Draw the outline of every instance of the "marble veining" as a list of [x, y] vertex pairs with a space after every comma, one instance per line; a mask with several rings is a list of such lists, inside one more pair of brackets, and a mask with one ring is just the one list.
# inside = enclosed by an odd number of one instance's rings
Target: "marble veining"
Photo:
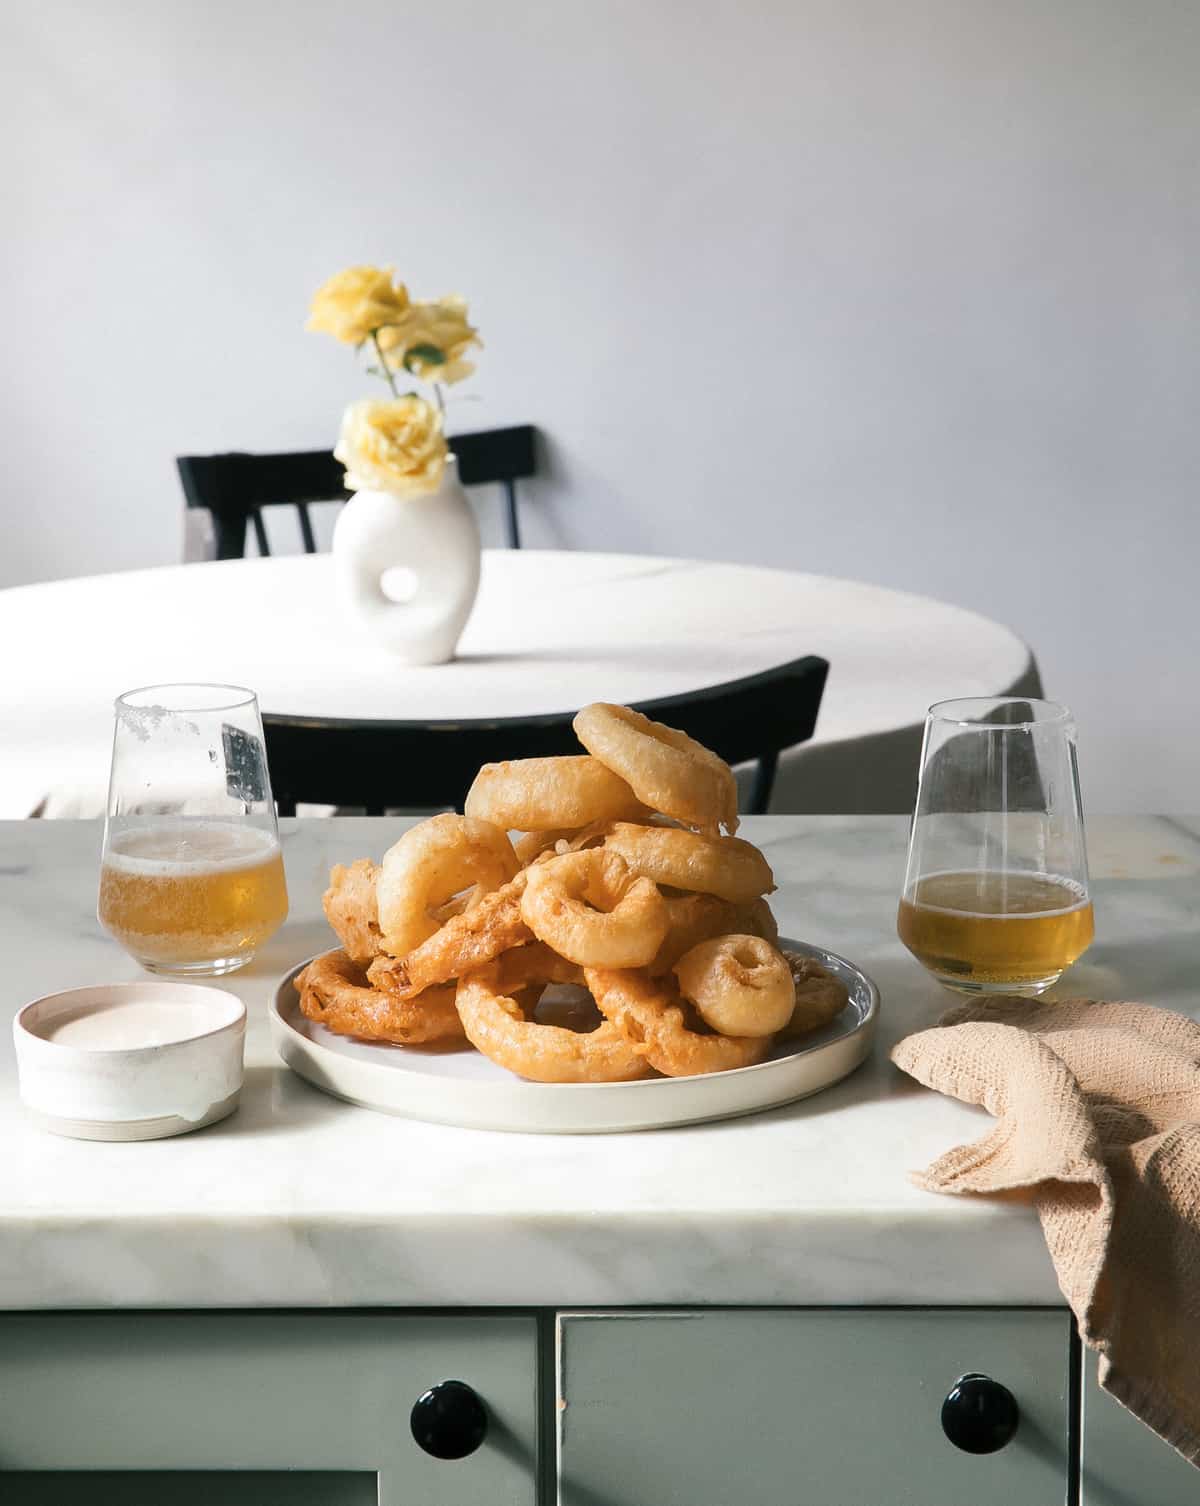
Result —
[[[954, 1143], [984, 1132], [986, 1115], [923, 1090], [889, 1065], [887, 1050], [899, 1036], [934, 1020], [948, 1000], [894, 939], [895, 904], [903, 867], [906, 821], [882, 816], [750, 820], [747, 832], [767, 850], [781, 886], [773, 901], [783, 930], [850, 956], [875, 977], [884, 996], [876, 1054], [849, 1080], [810, 1100], [751, 1119], [637, 1135], [551, 1138], [491, 1134], [402, 1121], [332, 1101], [290, 1074], [272, 1055], [264, 1014], [277, 976], [328, 941], [318, 902], [331, 862], [381, 853], [405, 823], [343, 820], [284, 823], [283, 841], [293, 916], [255, 964], [221, 983], [242, 996], [250, 1012], [243, 1107], [225, 1123], [177, 1140], [115, 1146], [57, 1139], [31, 1126], [18, 1103], [10, 1032], [0, 1046], [0, 1307], [613, 1304], [1052, 1303], [1060, 1300], [1034, 1215], [1022, 1205], [934, 1197], [913, 1187], [906, 1175]], [[1200, 895], [1200, 822], [1123, 816], [1090, 822], [1098, 942], [1060, 987], [1063, 993], [1134, 997], [1200, 1015], [1196, 961]], [[101, 829], [95, 822], [0, 823], [0, 921], [8, 1018], [29, 998], [61, 988], [142, 976], [93, 917]]]

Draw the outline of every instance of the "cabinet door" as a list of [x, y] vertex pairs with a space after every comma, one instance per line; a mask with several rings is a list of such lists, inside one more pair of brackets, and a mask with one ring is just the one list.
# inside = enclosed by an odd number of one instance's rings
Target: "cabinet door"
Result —
[[1200, 1499], [1200, 1473], [1098, 1387], [1096, 1357], [1085, 1351], [1084, 1366], [1081, 1491], [1082, 1506], [1196, 1506]]
[[[1061, 1506], [1066, 1494], [1069, 1330], [1066, 1313], [1050, 1310], [950, 1310], [783, 1310], [561, 1315], [558, 1340], [558, 1447], [560, 1506], [961, 1506]], [[961, 1375], [983, 1372], [1009, 1389], [1020, 1407], [1017, 1431], [1008, 1445], [991, 1454], [969, 1454], [949, 1443], [939, 1420], [943, 1401]]]
[[[535, 1499], [537, 1328], [533, 1318], [316, 1313], [231, 1313], [0, 1314], [0, 1498], [38, 1505], [81, 1499], [144, 1503], [216, 1501], [271, 1506], [355, 1506], [366, 1500], [388, 1506], [532, 1506]], [[473, 1454], [454, 1460], [435, 1459], [418, 1446], [409, 1427], [412, 1403], [429, 1388], [450, 1378], [467, 1383], [481, 1397], [488, 1416], [486, 1438]], [[104, 1472], [105, 1492], [70, 1490], [70, 1471]]]

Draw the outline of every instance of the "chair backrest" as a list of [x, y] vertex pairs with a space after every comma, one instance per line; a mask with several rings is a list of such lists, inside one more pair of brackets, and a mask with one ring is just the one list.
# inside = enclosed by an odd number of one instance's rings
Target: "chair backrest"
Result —
[[[388, 809], [459, 809], [480, 764], [517, 758], [578, 753], [580, 748], [571, 727], [572, 712], [542, 716], [453, 722], [364, 721], [263, 716], [272, 787], [282, 814], [294, 814], [297, 802], [364, 807], [370, 815]], [[757, 764], [747, 807], [749, 814], [767, 811], [779, 753], [812, 737], [829, 665], [824, 659], [809, 655], [761, 673], [694, 692], [640, 703], [637, 709], [692, 736], [732, 764]]]
[[[344, 487], [344, 469], [328, 450], [271, 454], [233, 453], [178, 457], [176, 463], [188, 507], [208, 509], [214, 520], [218, 559], [241, 558], [245, 555], [247, 522], [253, 526], [260, 555], [270, 552], [261, 509], [281, 505], [296, 507], [306, 553], [317, 552], [308, 506], [313, 502], [344, 501], [351, 495]], [[536, 429], [529, 425], [450, 436], [448, 443], [458, 460], [460, 479], [465, 486], [499, 483], [504, 491], [507, 509], [507, 530], [510, 546], [520, 548], [515, 481], [536, 474]]]
[[448, 443], [458, 462], [459, 479], [465, 487], [499, 482], [505, 495], [508, 542], [513, 549], [521, 548], [517, 509], [516, 480], [534, 476], [536, 469], [536, 431], [533, 426], [525, 425], [451, 436]]
[[344, 487], [344, 469], [329, 451], [312, 451], [261, 455], [235, 452], [215, 455], [178, 457], [176, 463], [188, 507], [207, 508], [213, 516], [219, 560], [244, 557], [247, 521], [253, 524], [260, 555], [270, 553], [261, 511], [266, 506], [291, 505], [297, 508], [306, 553], [317, 552], [308, 509], [308, 503], [347, 499], [350, 494]]

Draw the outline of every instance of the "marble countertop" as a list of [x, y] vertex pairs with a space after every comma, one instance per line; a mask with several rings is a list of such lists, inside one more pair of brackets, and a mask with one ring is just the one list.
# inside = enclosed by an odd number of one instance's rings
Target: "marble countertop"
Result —
[[[745, 825], [769, 855], [781, 886], [773, 901], [783, 930], [854, 958], [882, 988], [881, 1030], [873, 1058], [849, 1080], [809, 1100], [747, 1120], [636, 1135], [567, 1137], [501, 1135], [407, 1122], [332, 1101], [290, 1074], [273, 1056], [264, 1013], [276, 977], [328, 941], [318, 902], [331, 862], [382, 853], [404, 822], [347, 820], [284, 822], [283, 840], [293, 916], [258, 961], [228, 982], [250, 1006], [246, 1082], [241, 1110], [218, 1126], [173, 1140], [120, 1146], [57, 1139], [28, 1124], [18, 1101], [10, 1032], [0, 1045], [0, 1304], [3, 1308], [419, 1305], [866, 1304], [1043, 1304], [1061, 1301], [1033, 1212], [1019, 1204], [937, 1197], [914, 1188], [905, 1174], [988, 1127], [985, 1114], [924, 1091], [888, 1063], [890, 1044], [933, 1020], [949, 1000], [896, 942], [893, 925], [908, 823], [892, 817], [765, 817]], [[1062, 992], [1134, 998], [1200, 1015], [1200, 821], [1094, 817], [1089, 826], [1098, 942], [1060, 987]], [[141, 975], [94, 921], [98, 822], [0, 823], [0, 932], [7, 1017], [30, 997], [66, 987]]]

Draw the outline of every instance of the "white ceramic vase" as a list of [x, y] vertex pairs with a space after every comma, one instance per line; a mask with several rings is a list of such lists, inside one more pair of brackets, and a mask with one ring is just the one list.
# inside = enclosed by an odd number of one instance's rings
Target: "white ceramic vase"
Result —
[[[450, 459], [437, 491], [408, 499], [384, 492], [359, 491], [343, 506], [334, 529], [332, 547], [338, 591], [344, 606], [396, 660], [409, 665], [437, 664], [451, 660], [477, 594], [480, 568], [480, 538], [476, 520]], [[384, 592], [384, 574], [397, 568], [410, 572], [411, 595], [399, 601]]]

